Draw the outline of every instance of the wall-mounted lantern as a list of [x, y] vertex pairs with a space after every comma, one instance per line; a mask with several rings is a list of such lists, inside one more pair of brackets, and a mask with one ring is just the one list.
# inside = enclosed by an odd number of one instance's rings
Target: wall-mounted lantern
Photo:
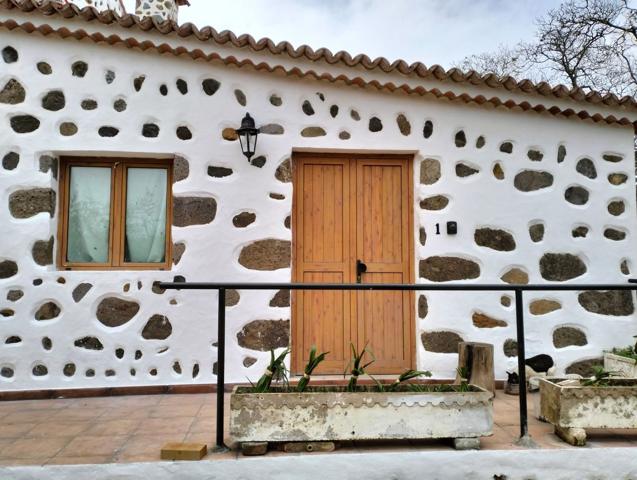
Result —
[[238, 134], [243, 154], [250, 160], [255, 153], [259, 129], [256, 128], [254, 119], [247, 112], [245, 116], [242, 120], [240, 128], [236, 130], [237, 134]]

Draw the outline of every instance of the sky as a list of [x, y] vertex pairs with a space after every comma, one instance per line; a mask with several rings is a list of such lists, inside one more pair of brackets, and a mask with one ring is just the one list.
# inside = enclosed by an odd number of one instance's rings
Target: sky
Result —
[[[448, 67], [468, 55], [493, 50], [501, 44], [512, 45], [522, 40], [532, 40], [535, 30], [534, 19], [560, 4], [560, 0], [230, 0], [190, 0], [191, 6], [180, 8], [180, 23], [193, 22], [199, 27], [209, 25], [220, 31], [227, 29], [237, 34], [248, 33], [256, 38], [269, 37], [276, 42], [287, 40], [295, 46], [306, 44], [314, 48], [327, 47], [333, 52], [345, 50], [353, 54], [364, 53], [372, 57], [383, 56], [391, 60], [421, 61], [427, 65], [438, 64]], [[133, 0], [125, 0], [126, 7], [131, 12]]]

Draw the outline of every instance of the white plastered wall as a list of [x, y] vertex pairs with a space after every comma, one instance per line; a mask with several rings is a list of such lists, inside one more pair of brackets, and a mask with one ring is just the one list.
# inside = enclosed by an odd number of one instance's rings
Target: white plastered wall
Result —
[[[0, 258], [18, 262], [19, 274], [0, 281], [0, 308], [13, 308], [15, 315], [0, 319], [0, 366], [14, 370], [12, 378], [0, 377], [1, 390], [207, 383], [216, 381], [211, 369], [216, 359], [216, 294], [209, 292], [151, 292], [152, 282], [182, 275], [189, 281], [290, 281], [290, 268], [260, 272], [244, 268], [237, 261], [241, 249], [253, 241], [272, 238], [292, 240], [283, 220], [291, 213], [292, 184], [279, 182], [273, 174], [294, 148], [417, 151], [414, 172], [416, 272], [420, 259], [437, 255], [465, 257], [480, 263], [481, 274], [476, 283], [501, 283], [500, 276], [511, 266], [525, 267], [532, 283], [543, 282], [537, 262], [545, 252], [577, 254], [586, 263], [587, 273], [572, 281], [578, 283], [626, 282], [619, 265], [626, 258], [634, 272], [637, 222], [633, 177], [632, 129], [500, 109], [496, 110], [287, 77], [153, 53], [2, 30], [0, 34], [0, 49], [11, 44], [19, 53], [18, 63], [0, 63], [0, 88], [13, 77], [26, 88], [26, 101], [18, 105], [0, 105], [0, 157], [12, 150], [21, 156], [16, 170], [0, 170]], [[58, 188], [51, 174], [39, 172], [40, 156], [85, 153], [100, 155], [180, 155], [189, 162], [190, 175], [173, 187], [176, 196], [213, 196], [218, 204], [213, 223], [172, 229], [173, 241], [187, 245], [182, 260], [169, 272], [69, 272], [36, 265], [30, 253], [34, 242], [56, 236], [58, 215], [39, 214], [28, 219], [13, 219], [7, 207], [11, 192], [36, 187]], [[636, 316], [614, 317], [589, 313], [579, 305], [576, 293], [545, 294], [526, 294], [527, 354], [549, 353], [562, 369], [576, 360], [598, 357], [603, 349], [624, 344], [637, 330]], [[498, 293], [428, 293], [429, 315], [417, 321], [417, 366], [441, 377], [452, 377], [458, 359], [456, 354], [426, 352], [419, 338], [424, 331], [453, 331], [466, 339], [494, 343], [497, 377], [502, 379], [508, 364], [501, 345], [507, 338], [515, 338], [514, 311], [501, 305]], [[226, 382], [239, 382], [259, 377], [270, 354], [238, 347], [236, 334], [250, 321], [290, 319], [290, 309], [267, 306], [275, 292], [241, 292], [239, 304], [227, 309]], [[249, 164], [240, 152], [239, 144], [222, 139], [222, 128], [236, 127], [247, 110], [261, 125], [275, 123], [284, 126], [284, 135], [260, 135], [257, 154], [268, 158], [262, 169]], [[111, 295], [140, 303], [140, 311], [131, 321], [118, 328], [107, 328], [94, 317], [98, 302]], [[513, 233], [517, 246], [513, 252], [499, 252], [475, 245], [473, 230], [484, 225]], [[514, 188], [513, 177], [523, 169], [541, 169], [554, 175], [552, 187], [525, 194]], [[555, 349], [551, 335], [557, 325], [576, 325], [587, 334], [588, 345]], [[141, 330], [154, 313], [168, 316], [173, 333], [164, 341], [142, 339]], [[432, 186], [419, 185], [420, 162], [426, 157], [441, 161], [442, 178]], [[8, 127], [10, 116], [32, 114], [42, 121], [38, 131], [18, 135]], [[528, 303], [537, 297], [560, 300], [563, 309], [540, 317], [528, 314]], [[66, 108], [54, 113], [41, 109], [41, 97], [53, 88], [65, 92]], [[564, 201], [564, 190], [575, 183], [590, 191], [589, 204], [580, 208]], [[470, 317], [475, 310], [508, 322], [508, 327], [475, 328]], [[58, 318], [38, 323], [33, 312], [50, 299], [62, 308]], [[421, 199], [438, 194], [449, 196], [449, 205], [438, 213], [420, 209]], [[575, 172], [576, 161], [585, 155], [594, 161], [598, 175], [593, 181]], [[105, 347], [99, 352], [74, 347], [75, 338], [97, 336]], [[542, 243], [532, 243], [527, 228], [535, 220], [543, 220], [546, 232]], [[256, 213], [256, 221], [246, 228], [234, 228], [232, 218], [243, 210]], [[480, 174], [458, 179], [454, 167], [459, 160], [479, 168]], [[627, 231], [627, 240], [614, 242], [601, 235], [606, 226], [615, 226]], [[83, 281], [95, 285], [81, 302], [75, 304], [70, 292]], [[605, 208], [615, 197], [625, 201], [626, 212], [615, 218]], [[142, 138], [141, 130], [144, 123], [156, 123], [162, 129], [157, 139]], [[222, 85], [212, 97], [203, 93], [201, 83], [206, 77], [218, 80]], [[217, 179], [207, 175], [207, 166], [231, 167], [233, 175]], [[71, 64], [81, 59], [90, 65], [85, 78], [71, 76]], [[313, 139], [300, 136], [302, 128], [320, 125], [328, 134]], [[611, 186], [606, 178], [610, 172], [622, 172], [630, 178], [623, 186]], [[65, 138], [57, 132], [61, 122], [75, 122], [78, 134]], [[402, 136], [395, 119], [402, 112], [411, 124], [411, 135]], [[591, 227], [586, 239], [573, 239], [570, 230], [581, 223]], [[120, 129], [116, 138], [102, 138], [96, 133], [102, 125]], [[542, 162], [530, 162], [525, 153], [532, 146], [545, 153]], [[177, 126], [189, 126], [193, 139], [184, 142], [175, 136]], [[453, 135], [462, 128], [467, 135], [467, 147], [456, 148]], [[5, 301], [7, 291], [20, 288], [26, 294], [16, 303]], [[450, 237], [443, 232], [445, 222], [458, 221], [459, 234]], [[375, 115], [383, 122], [382, 132], [371, 133], [367, 122]], [[490, 171], [497, 160], [503, 165], [505, 180], [497, 180]], [[90, 112], [79, 108], [83, 99], [96, 99], [99, 108]], [[48, 61], [54, 73], [43, 76], [35, 67], [38, 61]], [[421, 134], [425, 120], [432, 120], [435, 133], [427, 140]], [[188, 82], [189, 92], [183, 96], [174, 85], [178, 77]], [[239, 106], [233, 91], [240, 88], [247, 96], [247, 107]], [[610, 152], [624, 156], [620, 163], [605, 162], [601, 155]], [[61, 370], [71, 361], [77, 368], [74, 377], [65, 377]], [[567, 146], [566, 160], [559, 165], [556, 160], [559, 144]], [[506, 140], [514, 144], [513, 154], [500, 153], [499, 145]], [[36, 364], [46, 365], [49, 374], [37, 377], [31, 373]], [[128, 104], [125, 112], [115, 112], [113, 102], [122, 97]], [[300, 107], [308, 99], [317, 113], [308, 117]], [[133, 78], [147, 76], [140, 92], [133, 90]], [[427, 240], [423, 247], [417, 239], [420, 226], [426, 228]], [[273, 106], [268, 99], [275, 93], [284, 100], [280, 107]], [[52, 340], [52, 350], [44, 350], [40, 341], [45, 335]], [[4, 345], [6, 337], [20, 335], [22, 343]], [[474, 145], [479, 134], [484, 136], [487, 144], [479, 150]], [[111, 85], [104, 82], [107, 69], [117, 74]], [[245, 356], [258, 359], [251, 367], [242, 366]], [[335, 119], [328, 113], [332, 104], [340, 108]], [[171, 368], [176, 360], [183, 368], [180, 376]], [[339, 131], [350, 132], [350, 140], [339, 140]], [[360, 113], [360, 122], [349, 116], [352, 108]], [[270, 193], [284, 194], [285, 200], [270, 199]], [[120, 347], [126, 351], [121, 360], [113, 352]], [[168, 86], [168, 96], [158, 92], [161, 84]], [[434, 224], [441, 223], [442, 235], [435, 235]], [[199, 374], [193, 379], [192, 366], [199, 364]], [[86, 369], [95, 369], [95, 377], [86, 377]], [[105, 377], [106, 370], [114, 370], [116, 375]], [[136, 349], [144, 355], [136, 361]]]

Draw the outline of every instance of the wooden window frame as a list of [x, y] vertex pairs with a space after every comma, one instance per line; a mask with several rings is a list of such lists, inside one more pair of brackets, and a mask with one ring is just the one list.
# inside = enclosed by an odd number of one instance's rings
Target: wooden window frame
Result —
[[[59, 199], [59, 206], [57, 266], [61, 270], [170, 270], [172, 265], [172, 245], [171, 232], [173, 203], [172, 199], [173, 167], [174, 159], [154, 159], [119, 157], [91, 157], [67, 156], [60, 158], [58, 195]], [[111, 181], [111, 202], [109, 226], [109, 252], [108, 263], [87, 263], [67, 262], [66, 257], [68, 245], [68, 212], [70, 196], [70, 169], [75, 166], [86, 167], [108, 167], [112, 168]], [[127, 168], [167, 168], [165, 261], [161, 263], [136, 263], [124, 262], [125, 237]]]

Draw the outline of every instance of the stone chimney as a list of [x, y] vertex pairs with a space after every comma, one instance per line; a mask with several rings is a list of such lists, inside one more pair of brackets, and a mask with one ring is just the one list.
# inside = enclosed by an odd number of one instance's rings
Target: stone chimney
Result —
[[159, 22], [170, 20], [168, 21], [178, 22], [178, 11], [180, 6], [186, 5], [190, 5], [188, 0], [136, 0], [136, 7], [135, 14], [140, 17], [150, 17]]

